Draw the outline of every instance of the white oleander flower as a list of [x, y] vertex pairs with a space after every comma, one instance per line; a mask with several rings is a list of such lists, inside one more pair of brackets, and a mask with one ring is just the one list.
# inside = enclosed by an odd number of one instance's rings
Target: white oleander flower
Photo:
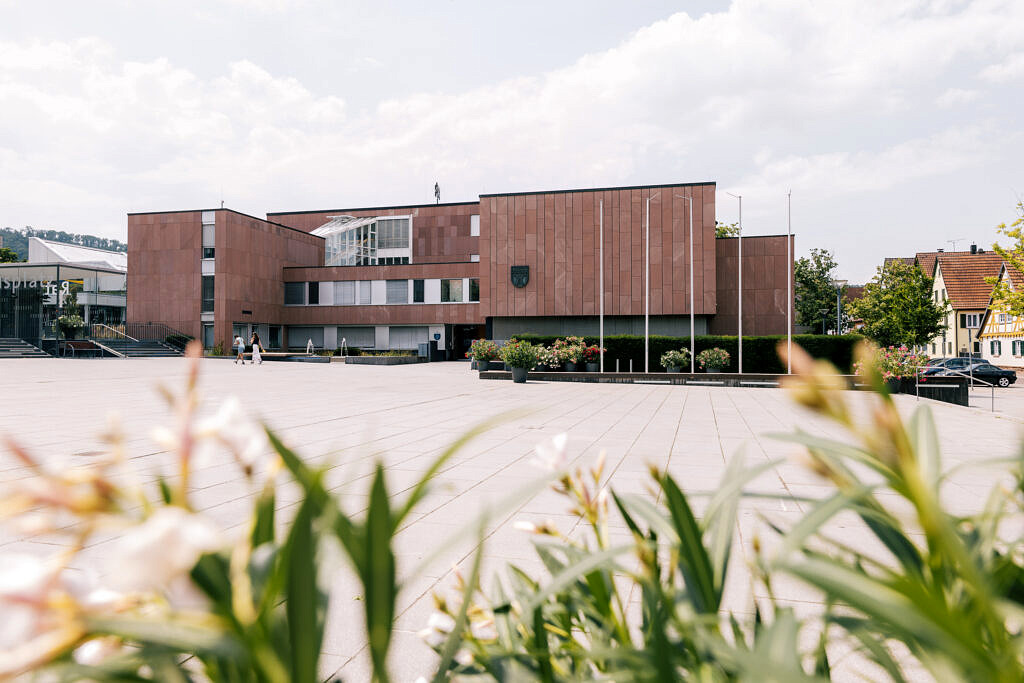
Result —
[[160, 507], [142, 523], [129, 529], [119, 540], [109, 558], [111, 572], [124, 587], [136, 589], [166, 589], [177, 577], [187, 574], [195, 565], [201, 554], [223, 547], [222, 537], [211, 521], [201, 516], [176, 506]]
[[196, 457], [202, 462], [210, 459], [211, 451], [216, 449], [218, 445], [229, 448], [235, 455], [246, 470], [260, 465], [260, 456], [267, 452], [269, 445], [265, 432], [261, 426], [249, 418], [238, 398], [231, 396], [224, 401], [215, 414], [199, 422], [194, 433], [200, 444], [201, 453]]
[[568, 468], [567, 447], [568, 434], [561, 433], [548, 440], [535, 446], [536, 457], [530, 463], [536, 466], [554, 472], [563, 472]]
[[444, 642], [447, 637], [455, 627], [455, 621], [450, 615], [440, 612], [433, 612], [429, 617], [426, 628], [419, 631], [418, 634], [426, 643], [430, 647], [435, 648], [440, 647]]
[[73, 651], [72, 656], [77, 663], [86, 666], [98, 666], [110, 657], [123, 651], [123, 647], [119, 639], [107, 637], [89, 639]]

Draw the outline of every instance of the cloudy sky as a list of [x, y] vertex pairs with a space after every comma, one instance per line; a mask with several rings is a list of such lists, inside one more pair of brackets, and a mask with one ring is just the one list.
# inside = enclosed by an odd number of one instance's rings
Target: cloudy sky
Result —
[[715, 180], [719, 186], [718, 220], [736, 221], [737, 203], [721, 192], [743, 194], [745, 234], [775, 234], [786, 230], [786, 192], [791, 189], [798, 255], [818, 246], [836, 252], [842, 277], [864, 282], [882, 257], [976, 242], [988, 248], [1024, 190], [1024, 3], [1019, 0], [845, 1], [754, 0], [679, 2], [524, 1], [497, 3], [458, 0], [349, 2], [306, 0], [46, 1], [0, 0], [0, 227], [45, 226], [124, 239], [126, 212], [227, 206], [248, 213], [431, 201], [436, 179], [446, 201], [471, 200], [486, 192]]

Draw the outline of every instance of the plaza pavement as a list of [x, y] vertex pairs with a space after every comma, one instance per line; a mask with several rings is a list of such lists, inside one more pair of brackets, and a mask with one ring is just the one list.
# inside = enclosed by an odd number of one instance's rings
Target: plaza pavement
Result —
[[[807, 505], [797, 498], [823, 496], [831, 489], [792, 458], [799, 449], [766, 435], [800, 429], [843, 439], [841, 430], [794, 406], [780, 389], [645, 385], [480, 381], [464, 362], [385, 367], [284, 363], [240, 367], [228, 361], [207, 359], [201, 362], [202, 414], [212, 414], [230, 394], [239, 397], [250, 412], [265, 421], [310, 462], [334, 464], [328, 481], [349, 510], [362, 509], [374, 457], [384, 461], [392, 494], [402, 497], [433, 459], [470, 426], [506, 413], [515, 415], [473, 441], [437, 476], [436, 487], [398, 536], [399, 572], [406, 582], [398, 607], [392, 659], [394, 680], [409, 681], [430, 672], [434, 656], [417, 635], [433, 609], [432, 591], [451, 593], [453, 565], [467, 566], [477, 543], [474, 537], [445, 542], [479, 512], [536, 479], [538, 471], [531, 463], [534, 445], [564, 431], [569, 435], [568, 456], [581, 464], [592, 464], [603, 449], [607, 455], [605, 477], [618, 492], [643, 492], [649, 463], [670, 471], [690, 494], [714, 490], [730, 457], [742, 448], [747, 464], [785, 459], [754, 481], [751, 487], [780, 497], [744, 500], [726, 601], [731, 610], [747, 611], [752, 588], [743, 568], [751, 555], [751, 539], [765, 516], [784, 523], [796, 520]], [[148, 437], [153, 427], [172, 422], [154, 388], [159, 381], [175, 389], [183, 385], [187, 365], [184, 359], [82, 360], [0, 360], [0, 433], [10, 433], [41, 460], [87, 458], [102, 446], [97, 438], [109, 411], [119, 412], [128, 436], [129, 467], [143, 476], [167, 465], [170, 457]], [[1015, 454], [1024, 430], [1024, 386], [998, 392], [997, 413], [988, 412], [987, 393], [976, 391], [969, 409], [930, 402], [942, 440], [945, 467]], [[332, 593], [322, 661], [322, 673], [358, 682], [369, 678], [357, 585], [347, 567], [339, 564], [324, 581]], [[565, 534], [581, 533], [564, 500], [544, 489], [498, 512], [486, 531], [483, 569], [486, 577], [509, 561], [541, 574], [527, 535], [513, 528], [515, 520], [552, 520]], [[237, 530], [250, 511], [251, 493], [226, 456], [197, 472], [193, 494], [201, 510], [225, 528]], [[997, 468], [978, 467], [961, 470], [942, 491], [952, 509], [967, 511], [981, 506], [992, 483], [1003, 474]], [[782, 581], [775, 586], [778, 597], [804, 614], [818, 609], [817, 596], [798, 583]], [[55, 549], [41, 539], [0, 536], [0, 552], [50, 553]], [[10, 484], [27, 473], [6, 453], [0, 461], [0, 483]], [[839, 519], [847, 543], [870, 543], [859, 525]], [[85, 549], [79, 563], [100, 566], [106, 540]], [[836, 663], [837, 679], [852, 675], [859, 666], [854, 658]], [[294, 489], [284, 488], [279, 503], [284, 515], [295, 503]], [[411, 570], [436, 550], [440, 555], [416, 575]], [[911, 397], [897, 399], [907, 414], [918, 404]], [[850, 393], [851, 401], [863, 407], [866, 394]], [[613, 533], [625, 538], [623, 526], [613, 520]]]

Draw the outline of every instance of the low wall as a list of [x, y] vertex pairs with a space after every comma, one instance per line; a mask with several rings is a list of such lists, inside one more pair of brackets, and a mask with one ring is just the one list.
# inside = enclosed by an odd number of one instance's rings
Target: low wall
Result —
[[349, 356], [344, 359], [346, 364], [378, 365], [389, 366], [394, 365], [415, 364], [428, 361], [424, 358], [420, 358], [416, 356]]

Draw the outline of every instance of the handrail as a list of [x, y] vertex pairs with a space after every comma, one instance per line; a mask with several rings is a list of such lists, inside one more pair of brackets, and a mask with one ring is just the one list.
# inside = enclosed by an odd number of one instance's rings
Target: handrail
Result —
[[95, 340], [90, 340], [95, 344], [103, 350], [117, 357], [122, 358], [127, 358], [127, 355], [117, 351], [114, 349], [98, 342]]
[[133, 342], [138, 342], [139, 340], [123, 332], [103, 323], [95, 323], [94, 326], [108, 330], [113, 333]]
[[[970, 374], [966, 374], [951, 368], [945, 368], [939, 372], [943, 374], [936, 373], [936, 377], [956, 375], [966, 378], [971, 381], [969, 388], [973, 387], [974, 383], [977, 382], [990, 387], [991, 391], [991, 412], [994, 412], [994, 389], [997, 385], [974, 377], [973, 372]], [[919, 394], [920, 380], [920, 373], [917, 373], [916, 382], [918, 394], [918, 398], [920, 398]]]

